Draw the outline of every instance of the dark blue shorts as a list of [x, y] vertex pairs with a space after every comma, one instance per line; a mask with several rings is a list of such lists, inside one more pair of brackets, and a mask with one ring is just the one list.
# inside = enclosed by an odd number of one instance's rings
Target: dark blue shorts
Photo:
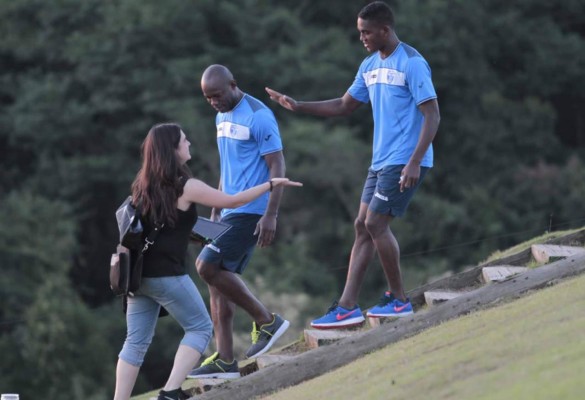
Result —
[[218, 265], [222, 268], [235, 273], [241, 274], [244, 270], [252, 256], [258, 240], [258, 236], [254, 234], [258, 222], [262, 216], [257, 214], [234, 213], [228, 215], [221, 219], [222, 222], [232, 225], [232, 228], [229, 230], [216, 241], [205, 246], [199, 254], [198, 259], [208, 263]]
[[417, 185], [400, 192], [400, 186], [399, 182], [402, 170], [405, 165], [391, 165], [374, 172], [370, 167], [362, 193], [361, 202], [369, 205], [369, 209], [379, 214], [388, 215], [395, 217], [400, 217], [404, 215], [412, 197], [428, 171], [429, 167], [421, 167], [420, 177]]

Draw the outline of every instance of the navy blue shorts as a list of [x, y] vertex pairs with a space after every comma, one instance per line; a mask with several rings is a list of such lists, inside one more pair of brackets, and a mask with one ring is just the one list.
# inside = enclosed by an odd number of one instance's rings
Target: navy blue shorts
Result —
[[217, 265], [226, 270], [236, 273], [241, 274], [244, 270], [252, 256], [258, 240], [258, 236], [254, 234], [258, 222], [262, 216], [257, 214], [235, 213], [227, 215], [220, 221], [232, 225], [232, 228], [214, 242], [205, 246], [199, 254], [198, 259], [208, 263]]
[[400, 217], [404, 215], [412, 197], [428, 171], [429, 167], [421, 167], [420, 177], [418, 182], [414, 187], [408, 188], [400, 193], [400, 177], [404, 165], [390, 165], [376, 171], [369, 169], [362, 195], [361, 202], [369, 205], [369, 209], [379, 214], [388, 215], [395, 217]]

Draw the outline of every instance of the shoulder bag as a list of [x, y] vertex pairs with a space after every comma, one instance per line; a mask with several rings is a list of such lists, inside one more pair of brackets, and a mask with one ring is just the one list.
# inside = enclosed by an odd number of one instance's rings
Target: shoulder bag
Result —
[[143, 256], [148, 249], [154, 242], [160, 231], [165, 226], [157, 224], [143, 242], [142, 238], [143, 232], [143, 227], [140, 221], [140, 212], [132, 203], [132, 198], [128, 197], [116, 211], [116, 215], [120, 236], [120, 244], [117, 246], [116, 253], [112, 254], [110, 266], [110, 286], [115, 295], [120, 296], [132, 296], [139, 288], [142, 275]]

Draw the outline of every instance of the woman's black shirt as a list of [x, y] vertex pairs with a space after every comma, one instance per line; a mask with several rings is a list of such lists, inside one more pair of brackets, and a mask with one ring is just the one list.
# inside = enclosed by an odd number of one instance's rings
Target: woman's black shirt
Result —
[[[144, 256], [143, 263], [143, 277], [154, 277], [177, 276], [186, 274], [185, 258], [189, 241], [190, 233], [197, 219], [197, 212], [195, 204], [191, 204], [188, 210], [184, 211], [177, 209], [177, 219], [174, 227], [164, 226], [155, 240], [154, 245], [150, 246]], [[144, 230], [145, 237], [152, 231], [153, 225], [147, 221], [143, 221], [145, 229]]]

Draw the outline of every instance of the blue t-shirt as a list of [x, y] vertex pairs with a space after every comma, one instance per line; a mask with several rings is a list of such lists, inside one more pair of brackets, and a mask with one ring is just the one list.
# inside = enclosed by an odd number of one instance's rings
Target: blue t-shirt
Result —
[[[217, 141], [220, 157], [221, 182], [223, 192], [230, 194], [235, 194], [265, 182], [269, 181], [269, 167], [262, 156], [283, 150], [277, 122], [271, 110], [257, 99], [245, 93], [241, 100], [231, 111], [224, 113], [218, 113], [216, 117]], [[236, 209], [222, 209], [222, 216], [235, 212], [241, 213], [264, 214], [270, 195], [266, 193], [255, 200]]]
[[[432, 83], [430, 67], [418, 51], [406, 44], [401, 42], [390, 56], [385, 59], [381, 58], [378, 51], [365, 59], [360, 66], [352, 86], [348, 89], [348, 93], [357, 100], [366, 103], [371, 100], [374, 123], [372, 169], [377, 171], [385, 166], [406, 164], [412, 155], [418, 142], [424, 118], [417, 106], [429, 100], [437, 97]], [[428, 167], [433, 167], [433, 151], [431, 145], [422, 159], [421, 166]]]

